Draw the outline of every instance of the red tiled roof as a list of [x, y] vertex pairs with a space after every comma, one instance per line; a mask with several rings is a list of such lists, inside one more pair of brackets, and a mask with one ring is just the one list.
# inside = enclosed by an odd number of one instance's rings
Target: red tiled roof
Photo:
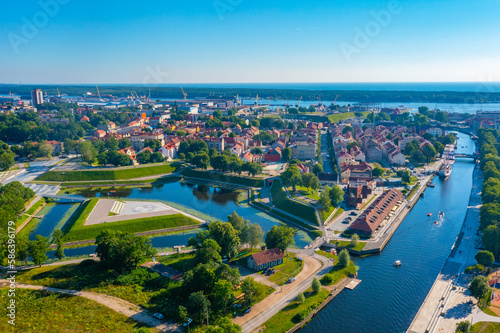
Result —
[[281, 250], [278, 248], [275, 248], [263, 251], [253, 254], [252, 257], [255, 262], [257, 266], [283, 258], [283, 254]]

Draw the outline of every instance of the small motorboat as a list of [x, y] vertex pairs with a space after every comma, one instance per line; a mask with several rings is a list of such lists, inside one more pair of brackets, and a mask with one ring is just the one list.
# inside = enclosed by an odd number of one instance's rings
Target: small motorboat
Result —
[[445, 215], [444, 212], [440, 211], [439, 213], [439, 217], [442, 218], [444, 218]]
[[440, 222], [436, 221], [435, 220], [434, 224], [438, 224]]
[[427, 215], [428, 216], [432, 216], [432, 213], [429, 212]]
[[400, 267], [402, 264], [400, 260], [396, 260], [393, 264], [394, 267]]

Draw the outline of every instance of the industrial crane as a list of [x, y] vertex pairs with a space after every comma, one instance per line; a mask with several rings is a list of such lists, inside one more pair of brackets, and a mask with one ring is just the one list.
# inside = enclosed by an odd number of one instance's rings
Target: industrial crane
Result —
[[185, 92], [182, 87], [183, 86], [180, 86], [182, 93], [184, 97], [184, 100], [187, 100], [187, 93], [185, 93]]
[[60, 97], [61, 97], [61, 95], [58, 88], [56, 88], [57, 90], [57, 96]]
[[101, 97], [97, 84], [96, 87], [97, 91], [99, 98], [100, 100], [101, 98]]
[[258, 103], [259, 97], [257, 93], [256, 98], [255, 105], [257, 105], [258, 107]]
[[302, 97], [303, 96], [301, 96], [297, 104], [296, 105], [297, 108], [299, 108]]

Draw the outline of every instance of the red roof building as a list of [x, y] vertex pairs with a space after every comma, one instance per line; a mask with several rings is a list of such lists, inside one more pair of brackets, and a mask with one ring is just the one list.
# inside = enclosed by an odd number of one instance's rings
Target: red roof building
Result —
[[274, 248], [268, 250], [262, 251], [254, 254], [250, 256], [247, 262], [247, 267], [248, 267], [254, 270], [259, 271], [263, 269], [275, 266], [283, 263], [284, 256], [282, 251], [278, 248]]

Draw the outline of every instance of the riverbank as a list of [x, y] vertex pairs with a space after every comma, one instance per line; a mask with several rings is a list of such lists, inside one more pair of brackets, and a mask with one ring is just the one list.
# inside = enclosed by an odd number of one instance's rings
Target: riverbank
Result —
[[466, 267], [475, 263], [474, 255], [479, 251], [475, 248], [475, 232], [478, 228], [482, 186], [482, 173], [477, 163], [473, 173], [473, 182], [467, 212], [460, 231], [450, 253], [448, 258], [407, 331], [409, 333], [454, 331], [458, 322], [465, 320], [472, 321], [475, 306], [462, 306], [462, 311], [455, 311], [461, 304], [465, 304], [469, 301], [476, 301], [468, 294], [468, 284], [471, 278], [467, 275], [462, 274]]

